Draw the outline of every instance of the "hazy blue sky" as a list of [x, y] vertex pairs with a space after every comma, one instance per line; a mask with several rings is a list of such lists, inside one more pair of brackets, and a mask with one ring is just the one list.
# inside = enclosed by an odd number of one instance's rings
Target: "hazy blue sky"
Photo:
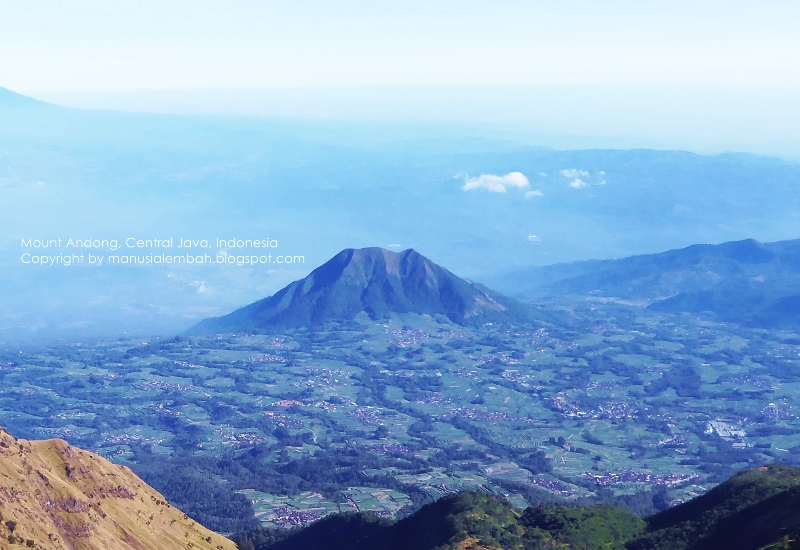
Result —
[[795, 0], [781, 1], [556, 1], [320, 1], [109, 1], [104, 0], [34, 1], [2, 3], [0, 22], [0, 71], [6, 87], [23, 91], [64, 90], [142, 90], [303, 86], [535, 83], [652, 83], [729, 85], [800, 86], [800, 3]]
[[740, 149], [799, 157], [800, 91], [800, 6], [799, 1], [578, 1], [314, 1], [124, 1], [88, 0], [19, 2], [0, 0], [0, 86], [68, 105], [139, 110], [356, 118], [442, 119], [511, 125], [527, 133], [620, 137], [632, 144], [712, 150]]

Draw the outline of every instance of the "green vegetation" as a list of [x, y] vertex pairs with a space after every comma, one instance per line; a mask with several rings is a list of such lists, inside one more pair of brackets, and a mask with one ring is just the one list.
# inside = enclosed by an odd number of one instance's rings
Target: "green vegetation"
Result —
[[530, 507], [524, 511], [521, 522], [527, 529], [528, 537], [536, 542], [528, 548], [545, 548], [566, 544], [569, 548], [585, 550], [600, 548], [607, 548], [611, 550], [624, 550], [624, 543], [638, 535], [644, 530], [645, 521], [617, 507], [606, 505], [597, 505], [586, 507], [547, 506]]
[[533, 308], [457, 276], [411, 249], [397, 253], [381, 248], [345, 249], [303, 279], [293, 282], [272, 296], [243, 307], [225, 316], [207, 319], [190, 329], [190, 334], [209, 334], [264, 331], [281, 332], [289, 328], [316, 326], [329, 322], [348, 321], [365, 312], [373, 320], [389, 319], [396, 313], [415, 313], [439, 317], [460, 325], [480, 326], [490, 322], [531, 320], [542, 316]]
[[612, 506], [570, 507], [538, 506], [529, 508], [521, 514], [503, 499], [485, 493], [463, 492], [427, 505], [411, 516], [395, 523], [375, 519], [366, 514], [341, 514], [332, 516], [304, 529], [291, 532], [262, 529], [238, 535], [234, 538], [242, 549], [269, 550], [292, 550], [302, 548], [314, 548], [322, 550], [410, 550], [451, 549], [476, 547], [509, 550], [540, 550], [560, 548], [583, 549], [624, 549], [624, 543], [643, 531], [646, 522], [621, 509]]
[[607, 505], [579, 506], [531, 506], [520, 513], [505, 500], [485, 493], [467, 492], [448, 496], [425, 506], [411, 516], [396, 522], [378, 519], [367, 514], [336, 514], [304, 529], [292, 530], [257, 529], [234, 537], [240, 548], [250, 550], [293, 550], [303, 548], [323, 550], [434, 550], [477, 548], [491, 548], [507, 550], [683, 550], [756, 550], [761, 548], [790, 549], [797, 548], [797, 535], [800, 531], [800, 467], [774, 466], [744, 471], [703, 496], [644, 520], [618, 507]]
[[[366, 316], [312, 330], [291, 330], [282, 335], [250, 334], [165, 339], [105, 341], [79, 345], [0, 352], [0, 422], [19, 438], [58, 437], [128, 465], [194, 519], [224, 533], [250, 529], [257, 520], [273, 526], [303, 525], [337, 511], [355, 510], [344, 494], [352, 489], [388, 492], [397, 502], [386, 504], [372, 498], [355, 499], [357, 511], [375, 511], [400, 519], [425, 503], [459, 491], [482, 490], [506, 498], [520, 509], [537, 504], [613, 504], [644, 516], [698, 496], [744, 468], [793, 459], [800, 444], [795, 398], [800, 392], [800, 334], [789, 331], [761, 331], [689, 318], [662, 317], [608, 303], [574, 304], [570, 322], [460, 327], [435, 318], [412, 315], [375, 323]], [[267, 519], [278, 502], [287, 502], [288, 511]], [[317, 504], [299, 496], [319, 493]]]
[[523, 548], [524, 528], [519, 522], [520, 514], [505, 501], [495, 496], [477, 492], [463, 492], [456, 495], [450, 495], [425, 506], [411, 516], [395, 523], [370, 518], [368, 514], [344, 514], [332, 516], [276, 542], [274, 531], [262, 530], [236, 536], [235, 541], [242, 548], [248, 548], [248, 543], [257, 550], [292, 550], [296, 548], [316, 548], [328, 550], [368, 550], [458, 548], [459, 544], [470, 539], [476, 539], [484, 546], [507, 549]]
[[800, 468], [776, 465], [743, 472], [705, 494], [681, 506], [668, 510], [647, 519], [649, 533], [628, 546], [632, 550], [680, 550], [684, 549], [709, 550], [724, 548], [732, 550], [747, 550], [774, 542], [778, 534], [782, 535], [788, 531], [797, 530], [800, 523]]

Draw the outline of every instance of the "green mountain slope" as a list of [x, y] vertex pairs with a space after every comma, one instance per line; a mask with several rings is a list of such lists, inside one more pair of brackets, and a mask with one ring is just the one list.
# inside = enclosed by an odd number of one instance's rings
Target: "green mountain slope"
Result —
[[514, 550], [542, 550], [554, 548], [575, 549], [605, 548], [622, 550], [624, 542], [644, 530], [644, 521], [621, 509], [611, 506], [571, 507], [542, 506], [529, 508], [521, 513], [504, 500], [496, 496], [477, 492], [463, 492], [456, 495], [450, 495], [425, 506], [413, 515], [394, 523], [366, 514], [347, 514], [331, 516], [307, 528], [288, 535], [270, 530], [257, 531], [235, 538], [242, 550], [292, 550], [306, 548], [325, 550], [465, 550], [471, 548]]
[[440, 550], [493, 549], [516, 550], [758, 550], [762, 548], [795, 549], [800, 532], [800, 468], [782, 465], [775, 465], [742, 472], [701, 497], [643, 520], [615, 506], [532, 506], [521, 512], [499, 497], [478, 492], [466, 492], [448, 496], [397, 522], [378, 519], [368, 514], [346, 514], [331, 516], [304, 529], [295, 531], [257, 530], [234, 537], [242, 550], [298, 550], [304, 548], [324, 550]]
[[372, 319], [384, 319], [394, 314], [414, 313], [442, 316], [457, 324], [478, 324], [490, 321], [529, 319], [531, 314], [528, 307], [478, 284], [460, 278], [411, 249], [398, 253], [379, 248], [345, 249], [302, 280], [295, 281], [272, 296], [256, 302], [225, 316], [202, 321], [191, 330], [193, 334], [247, 331], [317, 325], [330, 321], [349, 320], [364, 312]]
[[665, 511], [648, 518], [648, 534], [628, 544], [629, 550], [711, 550], [724, 548], [730, 550], [746, 550], [759, 548], [774, 542], [786, 534], [800, 528], [800, 468], [776, 465], [742, 472], [709, 492], [685, 504]]

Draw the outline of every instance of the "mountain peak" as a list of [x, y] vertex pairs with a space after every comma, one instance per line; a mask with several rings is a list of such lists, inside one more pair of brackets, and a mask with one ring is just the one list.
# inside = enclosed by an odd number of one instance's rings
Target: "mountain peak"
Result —
[[527, 311], [515, 301], [473, 282], [460, 278], [412, 249], [396, 252], [376, 247], [357, 249], [345, 249], [303, 279], [292, 283], [272, 296], [249, 305], [223, 317], [205, 320], [191, 330], [195, 333], [205, 333], [297, 327], [323, 324], [328, 321], [349, 320], [364, 312], [372, 319], [385, 319], [394, 314], [412, 313], [445, 316], [452, 322], [459, 324], [471, 324], [493, 320], [520, 320], [526, 317]]

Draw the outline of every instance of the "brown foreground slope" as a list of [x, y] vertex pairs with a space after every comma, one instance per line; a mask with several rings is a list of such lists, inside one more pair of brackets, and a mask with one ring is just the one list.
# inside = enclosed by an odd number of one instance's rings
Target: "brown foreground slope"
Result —
[[147, 485], [127, 467], [114, 464], [95, 454], [72, 447], [62, 440], [31, 441], [13, 438], [0, 427], [0, 550], [8, 550], [27, 547], [52, 550], [203, 549], [235, 549], [236, 545], [226, 538], [203, 527], [166, 502], [163, 496]]

